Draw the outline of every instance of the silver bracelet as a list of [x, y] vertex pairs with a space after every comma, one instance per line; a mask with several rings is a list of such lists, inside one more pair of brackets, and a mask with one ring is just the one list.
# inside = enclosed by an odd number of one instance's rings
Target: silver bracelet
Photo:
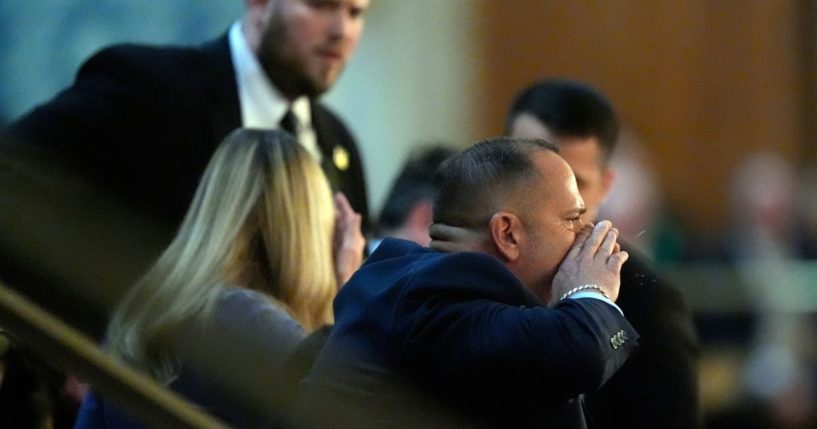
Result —
[[560, 301], [563, 300], [569, 296], [581, 291], [586, 290], [592, 289], [597, 291], [602, 294], [605, 298], [610, 299], [606, 292], [602, 288], [595, 284], [586, 284], [584, 285], [578, 286], [568, 291], [561, 296]]

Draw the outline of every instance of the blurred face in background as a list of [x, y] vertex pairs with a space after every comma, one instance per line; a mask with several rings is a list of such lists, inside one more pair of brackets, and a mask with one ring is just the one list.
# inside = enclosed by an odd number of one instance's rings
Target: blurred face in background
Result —
[[615, 174], [605, 164], [604, 157], [599, 140], [594, 136], [586, 137], [564, 136], [555, 135], [534, 116], [526, 113], [521, 113], [511, 122], [511, 137], [543, 139], [557, 145], [559, 149], [559, 154], [569, 165], [576, 177], [578, 190], [586, 205], [587, 210], [583, 217], [584, 221], [595, 222], [599, 207], [604, 201], [611, 188]]
[[257, 43], [256, 53], [263, 69], [278, 89], [290, 100], [303, 95], [312, 97], [320, 95], [330, 89], [342, 71], [357, 46], [364, 27], [364, 14], [369, 5], [369, 0], [248, 0], [248, 14], [251, 25], [255, 25], [260, 38]]

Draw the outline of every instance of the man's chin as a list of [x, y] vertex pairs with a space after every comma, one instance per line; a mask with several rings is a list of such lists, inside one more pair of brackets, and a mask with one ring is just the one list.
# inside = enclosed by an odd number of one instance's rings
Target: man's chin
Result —
[[311, 76], [308, 80], [307, 84], [310, 88], [310, 93], [314, 96], [320, 95], [330, 90], [336, 82], [341, 73], [342, 69], [329, 68], [327, 69], [323, 69]]
[[315, 98], [322, 95], [327, 92], [331, 88], [334, 83], [334, 79], [330, 80], [318, 80], [310, 79], [309, 81], [305, 82], [301, 86], [301, 93], [311, 98]]

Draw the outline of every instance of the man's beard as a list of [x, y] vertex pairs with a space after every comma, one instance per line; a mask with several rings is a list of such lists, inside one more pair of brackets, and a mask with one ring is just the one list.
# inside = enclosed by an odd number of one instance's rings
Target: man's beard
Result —
[[283, 93], [287, 98], [292, 99], [305, 95], [311, 98], [321, 95], [330, 88], [335, 79], [331, 78], [326, 81], [321, 81], [314, 79], [308, 75], [305, 64], [300, 62], [295, 58], [285, 56], [289, 40], [288, 29], [285, 22], [273, 15], [266, 29], [262, 35], [258, 51], [258, 58], [262, 68], [277, 89]]

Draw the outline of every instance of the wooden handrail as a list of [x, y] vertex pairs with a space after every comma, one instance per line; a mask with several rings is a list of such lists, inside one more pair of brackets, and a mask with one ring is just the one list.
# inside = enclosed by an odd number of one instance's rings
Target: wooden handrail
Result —
[[90, 381], [96, 390], [113, 402], [136, 415], [150, 427], [165, 428], [227, 428], [224, 423], [209, 415], [142, 373], [120, 363], [104, 352], [90, 339], [64, 323], [0, 282], [0, 325], [28, 348], [44, 356], [63, 369], [75, 372]]

